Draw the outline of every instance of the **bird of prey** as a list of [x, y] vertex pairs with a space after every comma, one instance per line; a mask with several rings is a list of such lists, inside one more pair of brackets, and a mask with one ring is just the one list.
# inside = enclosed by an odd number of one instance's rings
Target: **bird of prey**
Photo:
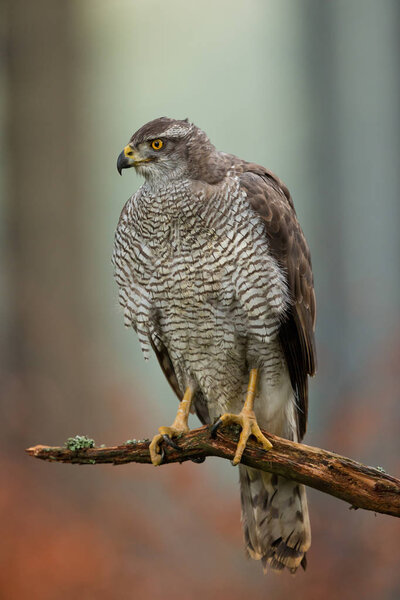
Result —
[[189, 121], [162, 117], [147, 123], [136, 132], [117, 158], [118, 171], [132, 167], [145, 179], [144, 183], [125, 205], [116, 230], [113, 263], [126, 325], [136, 331], [145, 357], [154, 352], [165, 375], [180, 402], [176, 418], [170, 427], [160, 427], [150, 446], [152, 463], [157, 466], [162, 460], [162, 443], [188, 431], [188, 412], [195, 412], [203, 423], [214, 423], [217, 428], [233, 422], [240, 425], [241, 432], [233, 463], [239, 465], [243, 527], [247, 554], [262, 561], [264, 569], [296, 571], [299, 566], [306, 567], [306, 553], [310, 546], [311, 536], [307, 502], [304, 485], [239, 464], [249, 436], [255, 437], [266, 452], [272, 447], [259, 428], [294, 441], [301, 441], [306, 429], [308, 401], [308, 376], [314, 374], [316, 366], [314, 334], [315, 320], [315, 298], [309, 248], [297, 219], [292, 199], [286, 186], [266, 168], [215, 149], [205, 133]]

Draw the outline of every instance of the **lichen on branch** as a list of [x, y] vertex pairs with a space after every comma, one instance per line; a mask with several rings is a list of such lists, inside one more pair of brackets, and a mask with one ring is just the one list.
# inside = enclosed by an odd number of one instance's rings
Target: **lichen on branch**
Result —
[[65, 447], [69, 450], [74, 451], [86, 449], [95, 447], [95, 443], [93, 439], [81, 435], [77, 435], [74, 437], [69, 437], [65, 443]]

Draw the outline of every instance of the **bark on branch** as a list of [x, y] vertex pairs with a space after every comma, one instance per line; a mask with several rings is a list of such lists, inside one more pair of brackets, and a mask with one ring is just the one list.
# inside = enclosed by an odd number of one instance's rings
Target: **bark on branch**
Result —
[[[274, 447], [267, 453], [250, 440], [243, 455], [242, 463], [249, 466], [289, 478], [350, 503], [352, 508], [361, 508], [400, 517], [400, 480], [388, 475], [382, 469], [370, 467], [322, 449], [292, 442], [264, 432]], [[129, 462], [150, 463], [149, 440], [132, 440], [119, 446], [111, 447], [88, 448], [73, 450], [62, 447], [54, 447], [39, 445], [27, 449], [28, 455], [45, 460], [77, 464], [124, 464]], [[179, 451], [164, 444], [164, 457], [163, 464], [193, 460], [201, 463], [207, 456], [216, 456], [227, 459], [233, 458], [238, 438], [237, 428], [232, 427], [218, 430], [215, 439], [211, 439], [209, 426], [204, 426], [186, 433], [177, 439]]]

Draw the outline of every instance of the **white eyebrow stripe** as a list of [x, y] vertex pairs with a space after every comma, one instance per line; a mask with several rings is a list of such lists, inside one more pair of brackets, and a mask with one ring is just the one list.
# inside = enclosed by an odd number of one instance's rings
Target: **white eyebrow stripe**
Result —
[[167, 136], [176, 137], [180, 137], [184, 136], [192, 129], [192, 125], [188, 126], [189, 125], [182, 126], [184, 125], [174, 124], [166, 130], [161, 134], [160, 133], [160, 137]]

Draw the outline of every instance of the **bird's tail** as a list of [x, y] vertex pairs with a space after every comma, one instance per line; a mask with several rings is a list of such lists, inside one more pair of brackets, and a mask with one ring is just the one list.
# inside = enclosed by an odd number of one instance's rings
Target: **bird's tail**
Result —
[[269, 565], [273, 569], [279, 571], [287, 567], [291, 573], [295, 573], [299, 565], [306, 569], [306, 553], [311, 543], [311, 533], [306, 494], [304, 486], [284, 478], [241, 465], [239, 466], [241, 491], [242, 519], [246, 548], [249, 556], [255, 559], [261, 559], [265, 573]]

